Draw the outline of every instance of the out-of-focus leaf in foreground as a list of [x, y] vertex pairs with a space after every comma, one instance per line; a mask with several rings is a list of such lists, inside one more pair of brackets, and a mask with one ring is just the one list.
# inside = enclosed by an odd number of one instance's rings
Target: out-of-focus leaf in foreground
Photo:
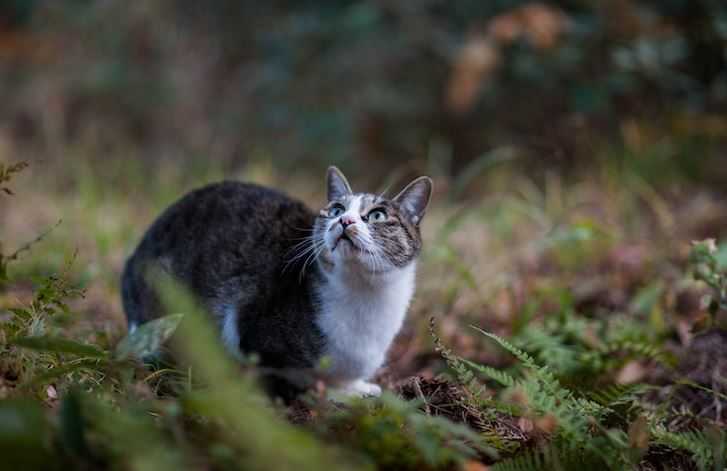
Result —
[[240, 453], [242, 460], [239, 464], [240, 468], [265, 470], [272, 469], [318, 470], [323, 469], [370, 469], [358, 456], [350, 455], [336, 447], [324, 444], [312, 435], [287, 423], [277, 416], [271, 406], [250, 377], [244, 375], [231, 358], [224, 350], [214, 328], [195, 303], [190, 295], [171, 279], [167, 277], [158, 279], [158, 287], [161, 299], [168, 312], [184, 313], [184, 317], [173, 342], [174, 350], [189, 366], [194, 376], [202, 380], [206, 387], [191, 391], [181, 399], [186, 412], [203, 415], [222, 424], [221, 432], [227, 446]]
[[123, 360], [132, 357], [142, 359], [158, 352], [163, 344], [173, 335], [183, 317], [183, 314], [172, 314], [161, 318], [150, 321], [140, 326], [120, 341], [115, 350], [114, 357], [118, 360]]
[[35, 336], [33, 337], [22, 337], [14, 339], [11, 343], [14, 345], [29, 349], [59, 353], [65, 353], [85, 357], [105, 357], [107, 353], [95, 346], [57, 337], [45, 336]]
[[18, 470], [31, 469], [55, 469], [50, 452], [50, 429], [40, 404], [32, 402], [19, 400], [0, 401], [0, 461], [2, 469], [14, 469]]

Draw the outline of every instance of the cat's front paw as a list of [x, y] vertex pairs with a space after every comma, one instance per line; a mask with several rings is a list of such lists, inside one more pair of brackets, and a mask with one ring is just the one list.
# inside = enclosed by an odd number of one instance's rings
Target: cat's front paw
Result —
[[372, 397], [370, 396], [376, 397], [380, 396], [382, 391], [380, 386], [361, 380], [356, 380], [341, 387], [331, 390], [330, 394], [332, 398], [351, 398]]
[[353, 391], [363, 396], [372, 396], [377, 397], [381, 395], [382, 391], [381, 387], [377, 384], [366, 382], [361, 380], [354, 383], [352, 387]]

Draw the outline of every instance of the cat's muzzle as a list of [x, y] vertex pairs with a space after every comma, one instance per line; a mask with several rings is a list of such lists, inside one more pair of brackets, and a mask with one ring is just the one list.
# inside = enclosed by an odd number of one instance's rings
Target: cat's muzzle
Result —
[[337, 238], [333, 247], [331, 251], [335, 251], [341, 243], [348, 243], [351, 248], [355, 250], [360, 250], [357, 244], [354, 240], [349, 233], [347, 229], [343, 229], [341, 233]]

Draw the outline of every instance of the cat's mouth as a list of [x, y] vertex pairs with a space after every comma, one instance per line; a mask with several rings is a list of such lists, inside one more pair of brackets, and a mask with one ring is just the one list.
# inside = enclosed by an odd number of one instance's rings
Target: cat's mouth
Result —
[[358, 246], [356, 244], [345, 231], [341, 233], [341, 234], [336, 241], [332, 250], [330, 251], [334, 252], [342, 242], [346, 242], [352, 249], [356, 250], [360, 250]]

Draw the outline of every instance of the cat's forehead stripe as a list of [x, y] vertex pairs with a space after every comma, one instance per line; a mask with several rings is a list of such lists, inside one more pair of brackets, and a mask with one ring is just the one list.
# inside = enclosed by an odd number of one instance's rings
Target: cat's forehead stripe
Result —
[[349, 206], [349, 211], [353, 212], [354, 213], [359, 213], [362, 205], [362, 196], [359, 194], [352, 196]]
[[356, 205], [356, 210], [361, 211], [365, 210], [385, 200], [379, 196], [373, 194], [367, 193], [355, 193], [347, 196], [345, 201], [350, 210], [353, 205]]

